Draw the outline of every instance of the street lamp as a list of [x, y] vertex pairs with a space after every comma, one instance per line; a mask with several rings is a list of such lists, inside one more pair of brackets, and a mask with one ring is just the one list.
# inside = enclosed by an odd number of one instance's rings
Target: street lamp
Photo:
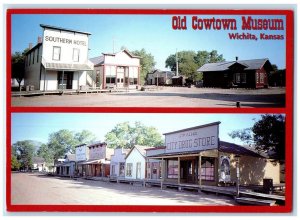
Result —
[[236, 164], [236, 197], [239, 197], [239, 180], [240, 176], [239, 169], [239, 163], [240, 155], [235, 155], [234, 157]]

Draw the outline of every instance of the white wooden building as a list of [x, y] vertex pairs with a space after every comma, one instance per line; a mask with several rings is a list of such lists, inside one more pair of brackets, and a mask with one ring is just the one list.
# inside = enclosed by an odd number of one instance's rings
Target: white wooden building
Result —
[[37, 44], [33, 47], [30, 43], [29, 50], [26, 54], [25, 63], [25, 68], [24, 85], [36, 90], [40, 90], [44, 91], [48, 90], [69, 89], [79, 89], [88, 85], [91, 77], [89, 76], [88, 71], [93, 71], [93, 64], [88, 60], [89, 40], [90, 33], [68, 29], [64, 28], [40, 24], [43, 29], [43, 38], [39, 37]]
[[143, 179], [145, 178], [146, 160], [146, 149], [151, 148], [151, 147], [136, 145], [132, 148], [131, 148], [125, 159], [126, 159], [125, 176], [126, 179]]
[[175, 75], [175, 73], [171, 71], [162, 71], [158, 69], [157, 69], [152, 72], [147, 74], [147, 80], [146, 78], [147, 85], [172, 85], [172, 77], [176, 76]]
[[129, 151], [129, 149], [117, 148], [115, 150], [114, 148], [114, 153], [112, 156], [111, 154], [110, 172], [110, 177], [115, 178], [121, 177], [125, 177], [125, 158], [127, 154]]
[[97, 87], [104, 89], [109, 88], [123, 88], [136, 89], [140, 84], [140, 57], [136, 56], [132, 54], [127, 50], [123, 50], [116, 53], [104, 53], [100, 56], [89, 59], [94, 65], [94, 74]]
[[84, 176], [84, 175], [86, 172], [85, 168], [84, 163], [89, 160], [89, 147], [88, 149], [87, 144], [82, 144], [75, 146], [75, 150], [76, 166], [76, 176]]

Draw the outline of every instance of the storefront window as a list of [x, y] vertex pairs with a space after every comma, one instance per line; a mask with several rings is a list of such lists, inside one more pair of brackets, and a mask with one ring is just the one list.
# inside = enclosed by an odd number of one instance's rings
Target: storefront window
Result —
[[79, 62], [79, 49], [77, 48], [73, 48], [73, 61], [75, 62]]
[[178, 160], [168, 160], [168, 178], [178, 178]]
[[115, 176], [116, 172], [115, 174], [115, 165], [112, 165], [112, 170], [111, 175], [114, 176]]
[[240, 83], [240, 73], [236, 73], [236, 83]]
[[120, 163], [119, 168], [119, 175], [121, 176], [125, 176], [125, 163]]
[[54, 46], [53, 49], [53, 54], [52, 59], [58, 61], [60, 60], [61, 48], [62, 47], [58, 47]]
[[139, 179], [141, 178], [141, 162], [137, 162], [136, 166], [136, 170], [137, 174], [136, 178]]
[[132, 167], [133, 169], [132, 163], [127, 163], [126, 166], [126, 176], [127, 176], [131, 177], [132, 175]]
[[116, 77], [114, 76], [107, 76], [106, 79], [106, 83], [109, 84], [115, 84], [116, 81]]
[[215, 174], [214, 170], [215, 167], [214, 160], [215, 162], [214, 158], [208, 158], [202, 157], [201, 170], [201, 180], [214, 181], [215, 179]]
[[246, 73], [241, 73], [241, 83], [246, 83]]

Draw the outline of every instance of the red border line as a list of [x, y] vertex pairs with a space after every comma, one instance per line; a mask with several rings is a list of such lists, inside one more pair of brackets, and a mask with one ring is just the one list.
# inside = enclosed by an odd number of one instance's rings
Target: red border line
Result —
[[[259, 213], [284, 213], [291, 212], [293, 208], [293, 128], [293, 104], [294, 96], [293, 92], [294, 58], [294, 12], [291, 10], [220, 10], [168, 9], [68, 9], [49, 9], [38, 8], [34, 9], [8, 9], [6, 16], [6, 36], [7, 40], [6, 55], [7, 76], [6, 81], [7, 90], [6, 99], [6, 112], [7, 119], [6, 130], [7, 149], [6, 176], [7, 183], [6, 192], [6, 200], [7, 210], [13, 212], [29, 212], [47, 211], [52, 212], [56, 211], [63, 212], [168, 212], [172, 213], [197, 212], [220, 212], [227, 213], [231, 212], [242, 213], [248, 212]], [[13, 14], [111, 14], [134, 15], [161, 15], [184, 14], [189, 15], [196, 14], [207, 15], [211, 14], [222, 15], [286, 15], [286, 103], [285, 108], [199, 108], [144, 108], [88, 107], [11, 107], [11, 87], [10, 83], [11, 73], [11, 20]], [[253, 113], [261, 114], [266, 113], [281, 114], [286, 114], [286, 201], [285, 206], [268, 207], [246, 206], [125, 206], [71, 205], [11, 205], [11, 173], [10, 169], [11, 157], [11, 117], [12, 113], [27, 113], [64, 113], [68, 112], [75, 113], [101, 113], [184, 113], [232, 113], [236, 114]]]

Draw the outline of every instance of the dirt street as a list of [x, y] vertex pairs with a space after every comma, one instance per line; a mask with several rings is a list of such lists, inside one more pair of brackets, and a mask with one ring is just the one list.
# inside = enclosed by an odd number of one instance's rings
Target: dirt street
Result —
[[242, 107], [285, 107], [285, 88], [253, 89], [228, 89], [206, 88], [198, 88], [194, 87], [190, 88], [184, 87], [160, 87], [159, 89], [152, 91], [136, 91], [113, 93], [100, 93], [73, 95], [52, 95], [23, 97], [12, 97], [12, 106], [63, 106], [96, 107], [236, 107], [236, 102], [240, 102]]
[[12, 205], [24, 205], [28, 204], [35, 205], [39, 204], [56, 205], [62, 205], [66, 204], [71, 205], [182, 205], [205, 206], [211, 205], [214, 206], [229, 206], [236, 205], [233, 199], [229, 197], [211, 194], [200, 193], [167, 189], [162, 190], [158, 187], [145, 187], [137, 185], [132, 185], [121, 183], [113, 183], [80, 179], [75, 180], [67, 178], [53, 177], [43, 175], [36, 173], [12, 173], [12, 185], [11, 189]]

